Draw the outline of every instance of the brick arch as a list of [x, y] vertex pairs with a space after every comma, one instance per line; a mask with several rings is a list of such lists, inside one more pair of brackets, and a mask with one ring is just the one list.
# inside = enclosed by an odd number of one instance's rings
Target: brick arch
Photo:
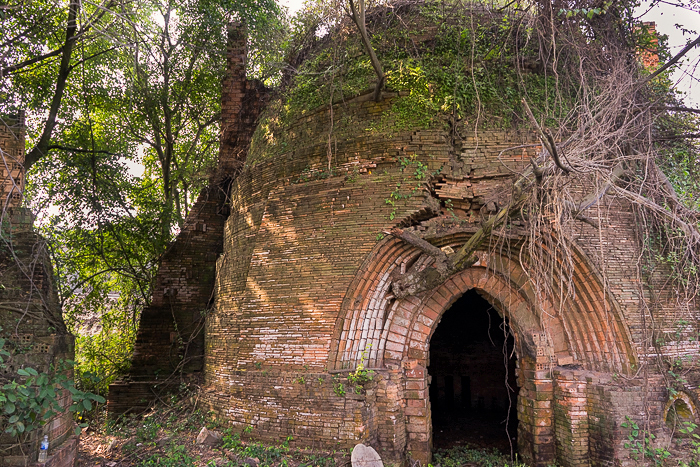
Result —
[[[432, 260], [413, 247], [397, 239], [387, 238], [377, 244], [355, 276], [342, 303], [331, 347], [330, 366], [333, 370], [353, 369], [363, 358], [366, 366], [380, 370], [396, 399], [377, 422], [398, 433], [388, 443], [398, 452], [410, 451], [414, 459], [427, 463], [431, 460], [432, 442], [431, 410], [428, 396], [429, 380], [427, 371], [430, 340], [443, 314], [466, 290], [475, 289], [503, 315], [507, 317], [514, 335], [519, 370], [518, 377], [518, 451], [524, 460], [533, 465], [547, 465], [555, 462], [554, 393], [551, 369], [558, 365], [579, 364], [586, 369], [613, 372], [629, 372], [635, 359], [630, 337], [618, 304], [606, 290], [600, 275], [580, 250], [573, 248], [573, 272], [560, 264], [552, 272], [553, 277], [570, 277], [571, 287], [557, 289], [558, 281], [553, 280], [553, 297], [539, 296], [522, 264], [526, 243], [520, 238], [505, 239], [498, 251], [477, 251], [479, 260], [475, 265], [456, 274], [435, 289], [397, 301], [391, 295], [391, 281], [419, 261], [429, 267]], [[440, 238], [436, 245], [457, 248], [469, 238], [468, 232]]]
[[[621, 317], [619, 306], [602, 285], [601, 277], [580, 250], [573, 248], [574, 268], [572, 280], [572, 296], [565, 301], [557, 301], [555, 297], [538, 297], [518, 259], [523, 241], [513, 241], [511, 248], [501, 249], [498, 254], [481, 251], [476, 265], [453, 276], [434, 290], [401, 300], [394, 300], [390, 288], [392, 277], [416, 261], [430, 261], [415, 248], [395, 238], [386, 238], [378, 244], [355, 276], [342, 303], [331, 348], [330, 367], [336, 369], [354, 368], [364, 355], [366, 365], [373, 368], [395, 367], [404, 359], [425, 353], [437, 320], [463, 293], [472, 288], [479, 289], [503, 313], [509, 317], [523, 347], [527, 353], [546, 352], [553, 365], [576, 363], [593, 370], [629, 372], [636, 359], [631, 344], [630, 333]], [[468, 233], [441, 238], [440, 246], [459, 246], [467, 239]], [[536, 349], [535, 340], [540, 341], [540, 349]], [[562, 270], [552, 274], [565, 274]]]
[[466, 291], [474, 289], [504, 316], [508, 317], [516, 342], [516, 348], [519, 355], [528, 355], [534, 358], [545, 355], [551, 359], [558, 357], [571, 357], [566, 335], [557, 320], [551, 320], [551, 325], [557, 328], [555, 332], [546, 332], [526, 299], [505, 277], [482, 266], [475, 266], [454, 275], [439, 287], [429, 292], [417, 308], [404, 302], [397, 307], [396, 316], [411, 316], [410, 323], [404, 330], [399, 326], [389, 327], [387, 340], [400, 344], [404, 349], [399, 360], [396, 355], [385, 353], [384, 364], [399, 363], [408, 359], [427, 360], [429, 344], [442, 316]]

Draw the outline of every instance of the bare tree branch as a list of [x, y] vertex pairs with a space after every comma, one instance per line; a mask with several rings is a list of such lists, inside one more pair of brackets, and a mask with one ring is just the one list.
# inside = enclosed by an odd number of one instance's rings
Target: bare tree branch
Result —
[[588, 209], [597, 203], [621, 177], [626, 172], [622, 164], [617, 164], [612, 171], [609, 181], [604, 185], [602, 189], [589, 195], [580, 202], [576, 210], [578, 214]]
[[351, 11], [349, 15], [356, 25], [359, 31], [366, 50], [370, 57], [370, 60], [377, 76], [377, 81], [374, 92], [374, 99], [377, 103], [381, 100], [382, 92], [386, 78], [382, 65], [377, 56], [372, 46], [366, 27], [366, 11], [365, 0], [358, 0], [357, 9], [354, 0], [348, 0]]
[[526, 100], [523, 97], [522, 102], [527, 115], [531, 123], [536, 130], [541, 141], [546, 150], [551, 154], [557, 167], [558, 167], [567, 174], [571, 172], [571, 168], [563, 164], [558, 154], [556, 144], [551, 133], [543, 131], [533, 114]]
[[664, 65], [658, 69], [653, 73], [640, 82], [639, 85], [642, 85], [647, 83], [674, 65], [693, 48], [699, 44], [700, 44], [700, 35], [696, 39], [685, 47], [676, 55]]

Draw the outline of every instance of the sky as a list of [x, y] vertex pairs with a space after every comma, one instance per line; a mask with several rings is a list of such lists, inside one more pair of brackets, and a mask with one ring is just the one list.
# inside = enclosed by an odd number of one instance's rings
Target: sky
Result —
[[[636, 12], [642, 21], [652, 21], [656, 23], [657, 31], [668, 36], [671, 55], [676, 55], [690, 41], [694, 40], [700, 33], [700, 13], [694, 12], [665, 3], [661, 3], [649, 9], [650, 2], [646, 1]], [[680, 68], [673, 74], [673, 78], [678, 84], [678, 88], [686, 93], [686, 104], [696, 107], [700, 107], [700, 75], [698, 65], [700, 58], [700, 49], [696, 48], [689, 53], [688, 57]], [[677, 24], [696, 32], [692, 35], [683, 34], [675, 25]]]

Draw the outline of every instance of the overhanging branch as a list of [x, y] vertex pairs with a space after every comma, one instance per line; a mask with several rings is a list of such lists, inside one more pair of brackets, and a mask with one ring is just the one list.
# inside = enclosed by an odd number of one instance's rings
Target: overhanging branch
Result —
[[540, 139], [544, 147], [551, 155], [557, 167], [567, 174], [571, 172], [571, 168], [567, 166], [562, 162], [558, 153], [557, 147], [553, 137], [549, 131], [544, 131], [540, 126], [525, 99], [523, 97], [522, 102], [525, 111], [531, 123], [537, 132]]
[[348, 0], [349, 5], [351, 10], [348, 14], [356, 25], [359, 31], [366, 50], [370, 57], [370, 60], [377, 76], [377, 81], [374, 93], [374, 100], [378, 103], [381, 99], [382, 92], [386, 78], [382, 65], [377, 56], [372, 46], [366, 27], [366, 11], [365, 0], [357, 0], [359, 5], [355, 6], [355, 0]]
[[493, 230], [512, 217], [519, 214], [529, 196], [529, 191], [525, 190], [532, 181], [533, 173], [532, 166], [527, 168], [513, 185], [513, 194], [510, 202], [487, 220], [481, 226], [457, 252], [448, 256], [440, 249], [414, 234], [400, 229], [393, 229], [386, 233], [415, 246], [423, 252], [434, 259], [434, 263], [426, 267], [413, 265], [408, 272], [392, 283], [392, 292], [396, 298], [405, 298], [436, 287], [452, 275], [471, 266], [477, 261], [476, 252], [490, 236]]
[[700, 35], [696, 39], [685, 47], [675, 56], [664, 65], [658, 69], [653, 73], [639, 83], [640, 86], [647, 83], [674, 65], [693, 48], [699, 44], [700, 44]]

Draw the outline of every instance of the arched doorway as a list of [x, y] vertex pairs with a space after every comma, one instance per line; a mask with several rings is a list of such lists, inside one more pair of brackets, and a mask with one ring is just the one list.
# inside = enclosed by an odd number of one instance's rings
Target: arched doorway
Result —
[[[523, 267], [520, 247], [513, 250], [502, 249], [497, 253], [480, 251], [475, 265], [454, 275], [437, 288], [418, 295], [401, 298], [393, 296], [391, 283], [422, 255], [413, 246], [394, 238], [387, 238], [378, 244], [358, 271], [344, 298], [337, 320], [329, 357], [335, 372], [347, 371], [357, 367], [359, 363], [382, 372], [382, 385], [376, 393], [388, 397], [375, 403], [377, 443], [382, 454], [403, 463], [407, 454], [424, 464], [431, 463], [433, 448], [433, 426], [430, 397], [431, 380], [428, 369], [433, 335], [437, 330], [443, 317], [459, 299], [473, 289], [506, 316], [514, 337], [518, 369], [517, 382], [519, 389], [516, 403], [518, 412], [517, 443], [519, 457], [530, 465], [547, 465], [556, 462], [555, 444], [559, 441], [554, 429], [554, 387], [551, 370], [555, 366], [575, 363], [592, 370], [626, 372], [635, 360], [628, 331], [614, 298], [607, 295], [584, 254], [577, 255], [576, 267], [571, 278], [575, 293], [563, 306], [557, 300], [559, 296], [538, 295]], [[466, 240], [458, 235], [450, 239], [444, 238], [436, 245], [457, 248]]]
[[505, 453], [513, 453], [517, 445], [517, 411], [516, 354], [514, 348], [514, 341], [507, 318], [502, 317], [492, 305], [472, 289], [460, 297], [442, 316], [440, 323], [431, 337], [428, 363], [429, 385], [429, 395], [431, 406], [434, 449], [449, 448], [460, 445], [467, 445], [478, 448], [496, 448]]

